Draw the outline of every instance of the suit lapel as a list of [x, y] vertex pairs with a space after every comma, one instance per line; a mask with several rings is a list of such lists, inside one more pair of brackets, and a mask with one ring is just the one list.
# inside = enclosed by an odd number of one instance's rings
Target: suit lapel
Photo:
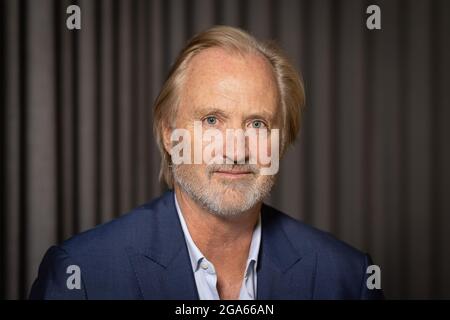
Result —
[[136, 276], [141, 295], [145, 299], [180, 299], [189, 300], [198, 299], [198, 295], [194, 277], [185, 241], [180, 222], [177, 215], [173, 196], [173, 192], [169, 191], [160, 198], [151, 204], [148, 212], [149, 218], [148, 232], [149, 236], [146, 245], [142, 249], [128, 248], [128, 255]]
[[282, 216], [276, 214], [273, 209], [263, 204], [262, 211], [262, 240], [258, 262], [257, 275], [257, 296], [258, 300], [280, 299], [312, 299], [316, 266], [316, 256], [314, 252], [303, 245], [301, 250], [295, 249], [284, 232], [282, 222], [280, 218]]

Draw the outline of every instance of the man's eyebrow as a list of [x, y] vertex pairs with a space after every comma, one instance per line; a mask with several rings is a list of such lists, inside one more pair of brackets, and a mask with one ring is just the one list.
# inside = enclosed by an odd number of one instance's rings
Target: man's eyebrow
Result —
[[260, 112], [262, 113], [254, 113], [246, 116], [246, 119], [259, 119], [266, 120], [272, 122], [274, 119], [275, 117], [276, 116], [270, 113], [264, 112]]
[[[222, 109], [221, 109], [214, 107], [198, 107], [194, 112], [194, 116], [195, 118], [199, 118], [203, 117], [207, 115], [215, 115], [227, 119], [230, 117], [229, 113]], [[269, 112], [265, 112], [263, 111], [261, 112], [256, 112], [245, 116], [245, 120], [256, 119], [266, 120], [267, 121], [271, 123], [275, 121], [275, 119], [276, 115]]]
[[208, 115], [216, 115], [220, 116], [224, 118], [228, 118], [229, 117], [228, 113], [221, 109], [213, 107], [201, 107], [196, 109], [195, 108], [194, 115], [197, 119], [198, 118]]

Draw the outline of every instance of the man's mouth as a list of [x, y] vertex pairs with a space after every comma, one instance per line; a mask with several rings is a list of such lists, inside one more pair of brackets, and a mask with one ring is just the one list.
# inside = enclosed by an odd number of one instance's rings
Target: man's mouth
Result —
[[222, 177], [231, 178], [240, 178], [245, 177], [251, 174], [253, 174], [254, 173], [250, 171], [234, 170], [217, 170], [219, 171], [215, 171], [214, 173]]

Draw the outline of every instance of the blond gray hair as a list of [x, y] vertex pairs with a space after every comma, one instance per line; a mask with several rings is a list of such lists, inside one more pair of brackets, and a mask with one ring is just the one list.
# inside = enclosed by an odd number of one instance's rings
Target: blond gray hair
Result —
[[173, 178], [170, 155], [164, 148], [164, 127], [169, 126], [178, 106], [180, 92], [189, 62], [198, 53], [209, 48], [219, 48], [243, 55], [248, 54], [256, 54], [265, 58], [269, 63], [274, 73], [279, 94], [282, 120], [281, 127], [281, 154], [285, 153], [286, 147], [294, 142], [298, 134], [305, 99], [303, 82], [298, 72], [280, 49], [272, 42], [260, 42], [251, 35], [240, 29], [228, 26], [216, 26], [194, 36], [181, 51], [172, 67], [166, 80], [155, 102], [153, 110], [153, 130], [161, 156], [161, 164], [159, 176], [160, 181], [164, 181], [169, 188], [173, 188]]

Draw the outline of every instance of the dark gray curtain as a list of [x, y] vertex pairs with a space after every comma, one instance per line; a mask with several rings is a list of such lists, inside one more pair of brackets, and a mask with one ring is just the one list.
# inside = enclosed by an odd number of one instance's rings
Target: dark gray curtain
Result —
[[[164, 189], [157, 180], [159, 158], [151, 130], [151, 107], [170, 65], [186, 40], [194, 34], [214, 24], [226, 24], [242, 27], [260, 38], [277, 40], [304, 74], [307, 98], [307, 108], [299, 141], [283, 160], [279, 180], [269, 202], [295, 217], [330, 232], [360, 249], [369, 252], [382, 271], [382, 287], [390, 298], [450, 298], [450, 142], [450, 2], [445, 0], [334, 1], [330, 0], [185, 0], [123, 0], [0, 0], [1, 136], [0, 297], [25, 299], [45, 250], [51, 245], [98, 224], [107, 221], [160, 194]], [[82, 30], [69, 32], [66, 27], [66, 7], [78, 3], [82, 12]], [[366, 30], [366, 6], [377, 3], [381, 8], [382, 30]]]

